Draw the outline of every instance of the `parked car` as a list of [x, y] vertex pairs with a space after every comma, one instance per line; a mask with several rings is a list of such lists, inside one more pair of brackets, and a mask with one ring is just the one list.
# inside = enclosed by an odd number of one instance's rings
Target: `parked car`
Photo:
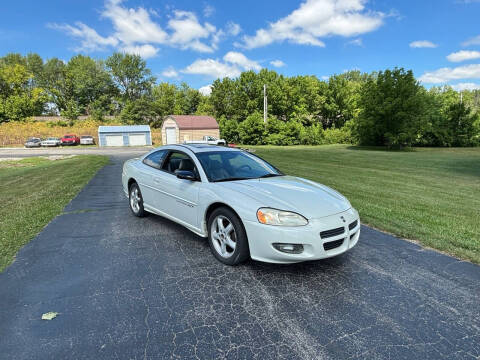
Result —
[[85, 145], [94, 145], [95, 143], [95, 138], [94, 140], [93, 136], [87, 135], [82, 135], [80, 138], [80, 144]]
[[344, 253], [357, 244], [360, 234], [360, 221], [358, 213], [344, 196], [327, 186], [302, 178], [285, 175], [272, 165], [252, 153], [240, 149], [207, 145], [169, 145], [158, 148], [137, 159], [131, 159], [124, 163], [122, 177], [123, 190], [129, 199], [130, 209], [135, 216], [142, 217], [148, 212], [163, 216], [180, 224], [200, 236], [207, 237], [213, 254], [219, 261], [234, 266], [250, 257], [256, 260], [275, 263], [290, 263], [327, 258]]
[[221, 145], [225, 146], [227, 144], [225, 140], [223, 139], [218, 139], [212, 136], [204, 135], [206, 136], [203, 136], [202, 140], [198, 140], [184, 141], [185, 144], [204, 144], [217, 145]]
[[80, 139], [76, 135], [72, 134], [65, 134], [61, 139], [61, 144], [64, 145], [76, 145], [80, 143]]
[[54, 137], [50, 137], [42, 141], [41, 142], [41, 146], [46, 147], [51, 147], [51, 146], [55, 147], [61, 145], [61, 140], [58, 138]]
[[36, 137], [32, 137], [28, 139], [27, 140], [24, 145], [27, 148], [40, 147], [41, 145], [41, 139]]

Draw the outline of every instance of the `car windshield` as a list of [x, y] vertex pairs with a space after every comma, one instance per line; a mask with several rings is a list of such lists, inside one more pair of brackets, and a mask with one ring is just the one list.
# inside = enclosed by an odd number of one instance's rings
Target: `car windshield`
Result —
[[72, 135], [65, 135], [64, 138], [74, 138], [74, 136]]
[[46, 139], [48, 140], [57, 140], [57, 138], [51, 137], [51, 138]]
[[93, 137], [91, 136], [81, 136], [82, 139], [90, 139]]
[[210, 152], [201, 152], [196, 154], [209, 180], [213, 182], [240, 180], [270, 177], [283, 175], [279, 170], [259, 157], [244, 151], [212, 151]]

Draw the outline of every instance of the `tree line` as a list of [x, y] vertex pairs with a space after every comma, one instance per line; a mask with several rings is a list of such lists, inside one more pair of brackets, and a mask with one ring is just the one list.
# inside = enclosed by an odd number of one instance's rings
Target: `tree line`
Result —
[[[0, 122], [23, 121], [31, 116], [60, 114], [73, 121], [80, 115], [87, 115], [100, 122], [107, 115], [115, 115], [124, 124], [148, 124], [159, 128], [164, 117], [170, 114], [192, 114], [213, 115], [219, 122], [222, 135], [229, 141], [247, 144], [273, 144], [278, 145], [334, 143], [339, 142], [393, 147], [416, 146], [472, 146], [480, 144], [480, 90], [458, 92], [447, 86], [426, 89], [415, 78], [412, 71], [400, 68], [370, 73], [354, 71], [333, 75], [327, 80], [321, 80], [314, 76], [284, 76], [267, 69], [243, 72], [239, 77], [218, 79], [213, 82], [210, 95], [206, 96], [184, 83], [178, 85], [165, 82], [158, 83], [143, 59], [136, 55], [114, 53], [105, 60], [94, 59], [88, 56], [76, 55], [67, 62], [54, 58], [44, 60], [37, 54], [22, 55], [11, 53], [0, 58]], [[263, 122], [263, 85], [267, 85], [268, 105], [268, 122]]]

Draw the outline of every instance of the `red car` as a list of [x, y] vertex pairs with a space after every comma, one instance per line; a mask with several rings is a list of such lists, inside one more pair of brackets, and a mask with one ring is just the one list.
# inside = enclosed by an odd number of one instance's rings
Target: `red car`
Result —
[[61, 144], [64, 145], [76, 145], [80, 143], [80, 138], [77, 136], [73, 134], [65, 134], [61, 139]]

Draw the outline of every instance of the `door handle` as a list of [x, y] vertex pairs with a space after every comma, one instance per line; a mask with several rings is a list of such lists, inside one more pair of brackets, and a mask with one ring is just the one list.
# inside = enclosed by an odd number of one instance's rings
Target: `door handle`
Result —
[[154, 178], [154, 182], [156, 183], [160, 183], [160, 178]]

